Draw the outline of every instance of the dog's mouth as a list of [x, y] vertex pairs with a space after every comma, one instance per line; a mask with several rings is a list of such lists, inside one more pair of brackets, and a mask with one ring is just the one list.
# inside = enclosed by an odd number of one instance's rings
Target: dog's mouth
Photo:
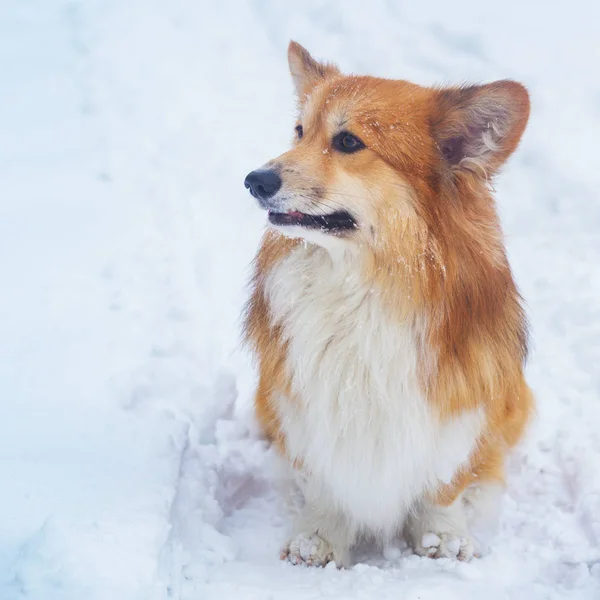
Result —
[[277, 212], [270, 210], [268, 213], [268, 218], [271, 223], [278, 226], [297, 226], [324, 231], [330, 233], [340, 233], [353, 230], [357, 227], [357, 223], [351, 214], [346, 211], [338, 211], [324, 215], [316, 215], [308, 214], [297, 211], [290, 211], [283, 213]]

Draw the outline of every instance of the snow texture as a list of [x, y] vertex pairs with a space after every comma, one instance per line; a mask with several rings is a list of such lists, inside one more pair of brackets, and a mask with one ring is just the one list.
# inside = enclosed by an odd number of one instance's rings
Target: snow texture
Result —
[[[600, 221], [598, 143], [600, 135], [599, 2], [556, 3], [421, 0], [415, 3], [371, 0], [279, 2], [264, 0], [196, 2], [189, 0], [4, 0], [0, 5], [0, 281], [0, 377], [2, 396], [0, 427], [0, 600], [66, 600], [259, 599], [365, 598], [531, 600], [600, 598]], [[344, 70], [412, 80], [422, 84], [488, 81], [508, 77], [527, 83], [534, 101], [531, 122], [520, 149], [496, 183], [510, 257], [531, 318], [533, 350], [527, 376], [538, 398], [538, 416], [525, 443], [512, 459], [502, 522], [490, 553], [468, 564], [416, 557], [401, 542], [382, 551], [362, 547], [351, 570], [297, 568], [278, 559], [290, 523], [278, 494], [274, 455], [259, 435], [250, 410], [256, 373], [239, 343], [239, 320], [248, 268], [266, 219], [243, 188], [244, 174], [285, 150], [292, 136], [294, 100], [285, 58], [288, 39], [295, 38], [318, 57], [337, 61]]]

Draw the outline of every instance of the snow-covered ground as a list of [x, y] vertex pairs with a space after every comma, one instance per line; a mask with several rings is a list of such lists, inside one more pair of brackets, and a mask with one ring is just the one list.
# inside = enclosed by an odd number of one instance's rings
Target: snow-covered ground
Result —
[[[599, 3], [593, 2], [383, 1], [169, 0], [4, 0], [0, 5], [0, 419], [0, 600], [83, 600], [385, 598], [600, 599], [600, 164]], [[423, 84], [515, 78], [529, 85], [534, 111], [523, 144], [496, 184], [512, 264], [529, 308], [534, 347], [527, 375], [538, 397], [538, 416], [529, 438], [511, 462], [510, 486], [500, 533], [489, 555], [468, 565], [421, 559], [402, 548], [366, 549], [351, 570], [297, 568], [277, 560], [287, 523], [273, 485], [271, 454], [252, 422], [253, 369], [237, 338], [248, 270], [265, 218], [241, 185], [247, 172], [284, 149], [291, 136], [294, 101], [284, 53], [290, 37], [302, 42], [317, 56], [337, 61], [344, 70], [410, 79]]]

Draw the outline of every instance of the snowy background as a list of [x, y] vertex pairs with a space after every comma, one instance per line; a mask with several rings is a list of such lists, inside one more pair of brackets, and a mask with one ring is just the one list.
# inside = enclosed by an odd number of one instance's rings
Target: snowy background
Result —
[[[88, 600], [385, 598], [600, 599], [600, 168], [598, 152], [600, 133], [599, 2], [383, 1], [167, 0], [3, 0], [0, 4], [0, 494], [0, 600]], [[491, 555], [467, 565], [421, 559], [400, 547], [368, 552], [352, 570], [294, 568], [277, 560], [287, 523], [272, 485], [270, 454], [250, 418], [255, 371], [238, 344], [239, 317], [250, 262], [265, 220], [242, 185], [246, 173], [284, 150], [292, 134], [294, 102], [285, 56], [289, 38], [297, 39], [318, 57], [338, 62], [344, 70], [412, 80], [422, 84], [488, 81], [508, 77], [524, 82], [532, 93], [532, 117], [522, 145], [496, 184], [513, 269], [528, 305], [534, 345], [527, 375], [539, 402], [537, 421], [510, 466], [510, 487], [500, 533]]]

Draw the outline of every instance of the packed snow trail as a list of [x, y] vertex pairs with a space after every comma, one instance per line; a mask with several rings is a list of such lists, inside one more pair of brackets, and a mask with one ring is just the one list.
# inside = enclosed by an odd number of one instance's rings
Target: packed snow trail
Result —
[[[0, 182], [0, 276], [5, 288], [0, 300], [1, 445], [0, 599], [88, 600], [384, 598], [594, 599], [600, 597], [600, 254], [597, 147], [600, 134], [599, 3], [575, 0], [566, 11], [548, 4], [421, 1], [417, 3], [308, 0], [296, 3], [223, 0], [217, 3], [146, 0], [6, 0], [0, 8]], [[296, 568], [277, 559], [289, 523], [275, 490], [273, 456], [252, 422], [253, 367], [239, 345], [239, 317], [250, 263], [265, 221], [242, 186], [244, 174], [285, 149], [292, 136], [294, 101], [285, 55], [291, 37], [347, 71], [408, 79], [423, 84], [489, 81], [509, 77], [524, 82], [532, 93], [532, 118], [521, 146], [495, 184], [510, 257], [531, 318], [533, 350], [527, 376], [538, 398], [538, 416], [526, 442], [513, 458], [501, 529], [489, 555], [466, 565], [418, 558], [401, 545], [385, 549], [361, 548], [358, 564], [349, 570]]]

